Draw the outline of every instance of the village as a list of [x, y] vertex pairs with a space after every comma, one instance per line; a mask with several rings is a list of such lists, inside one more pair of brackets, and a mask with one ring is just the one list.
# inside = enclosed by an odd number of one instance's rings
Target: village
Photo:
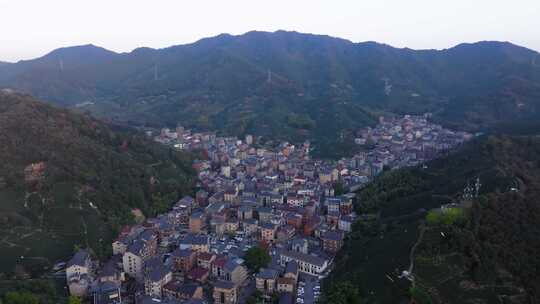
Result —
[[[70, 294], [80, 297], [87, 297], [93, 304], [135, 303], [139, 304], [216, 303], [223, 304], [246, 303], [315, 303], [321, 293], [321, 282], [332, 269], [333, 261], [356, 221], [363, 217], [355, 212], [355, 193], [383, 171], [402, 167], [419, 165], [440, 155], [472, 138], [472, 134], [451, 131], [429, 121], [429, 114], [421, 116], [406, 115], [398, 118], [381, 118], [377, 127], [358, 130], [354, 142], [363, 150], [353, 156], [334, 161], [312, 159], [310, 142], [305, 142], [298, 145], [286, 142], [270, 145], [263, 143], [255, 136], [247, 135], [242, 139], [234, 137], [219, 137], [213, 132], [193, 132], [180, 126], [175, 129], [162, 129], [157, 136], [149, 132], [157, 144], [165, 144], [180, 150], [200, 151], [203, 157], [192, 164], [198, 175], [195, 197], [187, 196], [177, 201], [169, 212], [135, 225], [124, 228], [112, 244], [113, 255], [106, 263], [98, 264], [85, 249], [78, 251], [66, 265], [66, 276]], [[268, 260], [260, 267], [253, 267], [249, 256], [259, 252], [269, 255]]]

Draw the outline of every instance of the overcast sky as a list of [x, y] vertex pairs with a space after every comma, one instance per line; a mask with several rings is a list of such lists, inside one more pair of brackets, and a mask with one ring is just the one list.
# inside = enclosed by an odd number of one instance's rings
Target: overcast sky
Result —
[[198, 39], [223, 33], [240, 34], [252, 30], [274, 31], [280, 29], [330, 35], [348, 39], [356, 42], [372, 40], [398, 47], [408, 47], [417, 49], [434, 48], [447, 48], [462, 42], [472, 42], [482, 40], [505, 40], [540, 51], [540, 0], [323, 0], [247, 0], [243, 1], [229, 0], [152, 0], [0, 0], [0, 60], [9, 61], [39, 57], [58, 47], [92, 43], [119, 52], [126, 52], [141, 46], [158, 48], [193, 42]]

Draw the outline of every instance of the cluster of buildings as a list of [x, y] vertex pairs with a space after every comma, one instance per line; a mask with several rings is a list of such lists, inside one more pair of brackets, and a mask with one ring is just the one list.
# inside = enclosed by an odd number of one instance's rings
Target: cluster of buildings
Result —
[[[70, 292], [75, 295], [90, 297], [95, 304], [136, 303], [216, 303], [225, 304], [242, 303], [258, 289], [264, 297], [279, 295], [282, 303], [294, 303], [299, 281], [317, 281], [327, 275], [331, 268], [333, 258], [343, 245], [344, 239], [357, 219], [353, 206], [354, 191], [367, 183], [386, 166], [395, 167], [415, 164], [433, 157], [439, 152], [452, 147], [468, 139], [466, 134], [452, 132], [427, 122], [425, 117], [406, 116], [401, 119], [383, 120], [376, 128], [362, 130], [357, 143], [375, 142], [375, 148], [371, 151], [333, 162], [311, 159], [309, 142], [297, 146], [286, 142], [271, 147], [259, 144], [253, 136], [247, 135], [244, 140], [233, 137], [219, 137], [213, 132], [194, 133], [179, 126], [176, 130], [163, 129], [154, 140], [180, 149], [201, 151], [205, 158], [192, 163], [198, 174], [197, 190], [194, 197], [187, 196], [176, 202], [170, 211], [136, 225], [124, 228], [112, 245], [113, 257], [101, 267], [96, 267], [86, 250], [78, 252], [68, 264], [66, 271]], [[271, 255], [271, 262], [256, 273], [249, 273], [244, 256], [254, 245], [263, 248]], [[336, 194], [337, 185], [346, 190]]]
[[391, 118], [379, 117], [379, 124], [375, 127], [362, 129], [356, 132], [355, 144], [374, 146], [368, 152], [360, 153], [353, 158], [357, 167], [362, 171], [372, 171], [375, 175], [381, 171], [385, 165], [391, 168], [397, 168], [417, 165], [432, 159], [449, 150], [471, 139], [473, 135], [466, 132], [457, 132], [444, 128], [440, 125], [429, 122], [430, 113], [420, 116], [407, 115], [397, 118]]

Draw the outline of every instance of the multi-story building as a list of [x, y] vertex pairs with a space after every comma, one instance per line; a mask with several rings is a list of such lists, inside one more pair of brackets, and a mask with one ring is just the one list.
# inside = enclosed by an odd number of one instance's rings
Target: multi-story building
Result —
[[323, 250], [334, 254], [338, 252], [340, 250], [343, 245], [343, 240], [344, 236], [342, 231], [336, 230], [331, 230], [324, 233], [321, 237], [321, 238], [323, 245]]
[[271, 242], [275, 241], [277, 226], [273, 224], [269, 223], [262, 223], [260, 228], [261, 232], [261, 238], [262, 240], [270, 243]]
[[276, 284], [278, 276], [278, 272], [276, 270], [268, 268], [264, 268], [259, 271], [259, 273], [255, 275], [256, 283], [256, 288], [264, 294], [271, 294], [275, 292], [276, 290]]
[[160, 298], [163, 296], [163, 286], [170, 282], [172, 279], [172, 272], [168, 267], [162, 266], [161, 267], [157, 267], [153, 269], [145, 279], [144, 286], [145, 284], [145, 294], [153, 297]]
[[214, 303], [219, 304], [236, 304], [238, 301], [237, 291], [236, 286], [231, 282], [223, 281], [219, 281], [214, 284], [213, 295]]
[[189, 229], [191, 233], [196, 233], [194, 234], [201, 232], [201, 231], [204, 226], [205, 221], [204, 214], [203, 212], [195, 212], [191, 214], [189, 221]]
[[86, 295], [90, 286], [92, 279], [92, 262], [89, 253], [85, 250], [79, 250], [68, 262], [66, 265], [66, 277], [70, 293], [72, 295], [81, 297]]
[[296, 261], [298, 264], [298, 268], [300, 272], [302, 272], [313, 275], [319, 275], [325, 271], [328, 265], [328, 261], [321, 257], [317, 256], [294, 251], [283, 251], [280, 255], [280, 265], [284, 266], [291, 261]]

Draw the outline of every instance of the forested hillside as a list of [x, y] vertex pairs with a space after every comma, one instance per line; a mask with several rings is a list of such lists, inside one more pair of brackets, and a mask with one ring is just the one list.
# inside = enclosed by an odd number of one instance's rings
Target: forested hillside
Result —
[[[360, 192], [356, 208], [362, 214], [370, 214], [358, 222], [337, 261], [336, 268], [327, 283], [326, 298], [328, 303], [406, 303], [412, 297], [418, 303], [537, 303], [540, 295], [540, 228], [540, 205], [537, 200], [540, 187], [540, 141], [539, 137], [493, 136], [479, 139], [452, 155], [429, 163], [426, 168], [407, 169], [386, 173]], [[359, 293], [360, 302], [351, 301], [343, 297], [337, 302], [338, 294], [344, 295]], [[414, 285], [404, 277], [402, 271], [410, 269], [412, 261]], [[451, 203], [456, 204], [447, 211], [441, 213], [437, 208]], [[475, 187], [477, 177], [481, 183], [477, 197]]]
[[133, 221], [132, 210], [138, 208], [147, 216], [166, 210], [177, 198], [192, 191], [194, 174], [191, 168], [191, 156], [162, 147], [135, 133], [117, 132], [96, 119], [42, 103], [26, 95], [0, 92], [0, 195], [0, 272], [11, 273], [16, 265], [23, 265], [26, 271], [38, 270], [70, 255], [75, 245], [91, 248], [97, 255], [106, 254], [110, 247], [110, 241], [120, 226]]
[[408, 113], [433, 112], [435, 119], [455, 128], [482, 130], [500, 123], [539, 119], [540, 110], [540, 56], [537, 52], [505, 42], [481, 42], [461, 45], [445, 50], [423, 50], [399, 49], [373, 42], [356, 43], [332, 37], [280, 31], [274, 33], [250, 32], [240, 36], [222, 35], [201, 40], [192, 44], [175, 46], [163, 49], [139, 48], [130, 53], [117, 54], [92, 45], [59, 49], [35, 60], [23, 61], [0, 68], [0, 87], [12, 87], [61, 105], [90, 110], [95, 114], [135, 124], [174, 125], [180, 120], [185, 126], [219, 130], [233, 134], [253, 133], [273, 137], [319, 141], [321, 146], [340, 137], [341, 132], [372, 124], [381, 112]]

